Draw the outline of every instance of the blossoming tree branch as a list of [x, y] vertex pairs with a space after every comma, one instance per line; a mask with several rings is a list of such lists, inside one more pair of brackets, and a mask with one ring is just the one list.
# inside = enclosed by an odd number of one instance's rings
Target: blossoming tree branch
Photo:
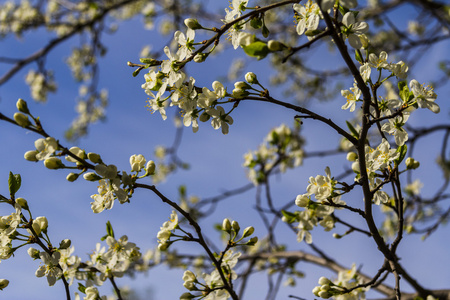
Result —
[[[411, 262], [402, 258], [398, 250], [406, 238], [426, 237], [443, 230], [450, 213], [449, 204], [450, 160], [448, 150], [450, 127], [449, 121], [433, 126], [413, 120], [418, 114], [443, 115], [447, 95], [437, 95], [436, 91], [447, 83], [450, 75], [448, 61], [441, 62], [442, 76], [433, 85], [415, 78], [410, 72], [415, 62], [409, 57], [450, 38], [450, 6], [440, 2], [412, 1], [408, 5], [421, 8], [429, 21], [426, 25], [412, 19], [404, 33], [388, 13], [393, 8], [406, 9], [401, 1], [370, 1], [360, 4], [356, 0], [280, 1], [233, 0], [217, 14], [189, 1], [49, 1], [9, 1], [0, 6], [0, 34], [24, 36], [31, 30], [44, 27], [52, 33], [50, 41], [31, 55], [22, 58], [1, 56], [0, 63], [9, 66], [0, 78], [0, 85], [6, 86], [23, 70], [30, 67], [25, 76], [33, 100], [44, 103], [51, 93], [57, 93], [57, 78], [46, 62], [54, 48], [78, 35], [89, 41], [74, 49], [66, 62], [80, 88], [76, 116], [66, 133], [66, 140], [55, 135], [37, 109], [31, 108], [27, 93], [16, 101], [16, 112], [10, 115], [0, 112], [3, 130], [12, 127], [22, 128], [35, 138], [23, 152], [26, 162], [43, 162], [44, 167], [76, 184], [86, 184], [92, 188], [90, 207], [93, 218], [110, 210], [120, 210], [125, 203], [139, 209], [139, 199], [143, 194], [162, 203], [172, 211], [155, 236], [156, 243], [154, 249], [142, 250], [138, 240], [131, 242], [125, 232], [116, 235], [114, 220], [106, 223], [106, 233], [87, 257], [78, 252], [68, 237], [60, 241], [51, 236], [61, 228], [49, 217], [35, 214], [39, 192], [23, 195], [20, 171], [6, 171], [9, 180], [0, 187], [0, 260], [40, 260], [34, 276], [46, 278], [46, 285], [63, 285], [66, 299], [128, 299], [128, 291], [120, 286], [122, 277], [148, 272], [165, 263], [182, 271], [180, 299], [252, 299], [253, 289], [250, 278], [265, 273], [268, 279], [266, 299], [276, 299], [283, 281], [294, 288], [289, 291], [291, 298], [363, 299], [372, 293], [383, 299], [450, 299], [450, 287], [435, 288], [421, 282], [420, 275], [410, 271]], [[177, 126], [173, 146], [156, 148], [153, 157], [136, 154], [129, 157], [129, 170], [122, 170], [102, 154], [70, 144], [86, 135], [95, 122], [105, 118], [108, 92], [99, 89], [100, 58], [107, 53], [101, 34], [114, 30], [117, 22], [143, 15], [145, 26], [151, 29], [157, 21], [169, 33], [170, 42], [151, 45], [161, 50], [143, 49], [140, 60], [124, 58], [137, 87], [141, 86], [148, 110], [166, 120], [173, 115]], [[271, 106], [282, 110], [289, 125], [279, 124], [268, 133], [259, 147], [243, 154], [248, 183], [208, 198], [188, 196], [186, 186], [179, 187], [180, 199], [173, 199], [160, 183], [189, 167], [178, 151], [185, 126], [195, 133], [209, 126], [225, 135], [233, 135], [233, 125], [247, 108], [246, 103]], [[382, 256], [375, 273], [366, 273], [360, 261], [346, 266], [341, 258], [325, 253], [316, 240], [317, 227], [324, 228], [327, 244], [359, 235]], [[421, 196], [421, 178], [416, 178], [421, 166], [414, 153], [422, 139], [439, 133], [436, 143], [441, 185], [431, 196]], [[204, 217], [214, 215], [230, 198], [242, 196], [251, 189], [257, 192], [248, 220], [216, 219], [216, 232], [205, 227]], [[315, 170], [306, 182], [298, 182], [295, 194], [281, 198], [273, 192], [274, 178], [291, 174], [315, 157], [331, 161], [327, 168]], [[213, 58], [225, 53], [227, 46], [250, 62], [244, 69], [242, 59], [230, 67], [233, 75], [225, 79], [215, 78]], [[311, 151], [307, 146], [308, 139], [323, 139], [306, 133], [318, 124], [327, 128], [329, 136], [341, 142], [330, 150]], [[310, 51], [323, 44], [336, 53], [334, 67], [325, 70], [307, 65]], [[333, 276], [317, 273], [317, 285], [309, 292], [302, 289], [302, 261], [329, 269]], [[341, 110], [331, 115], [308, 103], [308, 98], [339, 101]], [[196, 64], [210, 66], [210, 81], [205, 87], [196, 72]], [[249, 69], [259, 64], [269, 67], [277, 74], [270, 85], [261, 68]], [[11, 287], [8, 274], [1, 272], [0, 290], [8, 291]], [[102, 295], [100, 286], [111, 285], [114, 296]], [[290, 243], [279, 242], [280, 232], [290, 236]], [[188, 244], [197, 246], [197, 250], [187, 254], [185, 249]], [[331, 162], [343, 157], [340, 170]], [[220, 246], [213, 239], [222, 239]]]

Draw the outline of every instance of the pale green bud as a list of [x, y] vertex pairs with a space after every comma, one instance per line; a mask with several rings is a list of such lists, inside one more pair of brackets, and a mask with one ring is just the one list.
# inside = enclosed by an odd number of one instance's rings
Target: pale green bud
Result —
[[240, 229], [239, 223], [237, 221], [233, 221], [231, 225], [232, 225], [233, 230], [236, 232], [238, 232]]
[[49, 157], [51, 158], [47, 158], [44, 162], [45, 167], [46, 167], [49, 169], [59, 169], [65, 167], [65, 165], [63, 164], [59, 158], [55, 157]]
[[420, 163], [412, 158], [410, 157], [408, 157], [405, 162], [407, 169], [417, 169], [420, 165]]
[[153, 160], [151, 160], [147, 162], [146, 169], [146, 174], [145, 174], [146, 176], [153, 175], [155, 172], [156, 166]]
[[29, 117], [23, 114], [18, 112], [19, 113], [15, 113], [13, 117], [15, 121], [19, 126], [23, 127], [27, 127], [27, 126], [31, 125], [31, 123], [28, 118]]
[[209, 54], [205, 53], [197, 53], [194, 57], [194, 59], [193, 57], [194, 62], [199, 63], [201, 63], [205, 61]]
[[331, 297], [331, 294], [329, 292], [325, 291], [320, 291], [318, 294], [318, 296], [322, 298], [327, 299]]
[[247, 74], [246, 72], [245, 79], [246, 81], [251, 84], [257, 84], [258, 82], [256, 74], [255, 74], [252, 72], [248, 72]]
[[354, 162], [352, 165], [352, 170], [356, 173], [360, 173], [360, 166], [359, 162]]
[[244, 90], [249, 89], [252, 87], [249, 84], [243, 81], [239, 81], [234, 84], [235, 89], [239, 89]]
[[72, 172], [68, 174], [66, 178], [66, 180], [68, 180], [70, 182], [74, 182], [79, 176], [79, 174], [76, 174]]
[[40, 255], [40, 251], [32, 247], [30, 247], [27, 251], [28, 254], [31, 258], [36, 259], [40, 258], [39, 253]]
[[235, 98], [240, 99], [245, 97], [250, 94], [246, 91], [242, 89], [235, 88], [232, 92], [232, 96]]
[[319, 297], [320, 287], [321, 286], [316, 286], [312, 291], [312, 292], [315, 296]]
[[358, 159], [358, 155], [357, 154], [353, 152], [350, 152], [346, 155], [348, 156], [346, 157], [348, 161], [352, 161], [353, 162], [357, 160]]
[[9, 280], [5, 279], [0, 279], [0, 290], [2, 290], [8, 286], [9, 284]]
[[28, 205], [26, 200], [24, 198], [18, 197], [20, 198], [16, 198], [15, 201], [18, 205], [24, 209], [28, 209]]
[[332, 282], [329, 279], [323, 276], [319, 278], [318, 283], [321, 285], [328, 285]]
[[280, 51], [287, 47], [286, 46], [278, 41], [274, 40], [269, 40], [267, 44], [269, 50], [273, 52]]
[[189, 18], [188, 18], [184, 20], [184, 24], [187, 25], [185, 26], [193, 30], [201, 29], [203, 28], [199, 23], [197, 19]]
[[95, 153], [90, 152], [90, 153], [87, 154], [88, 159], [92, 162], [95, 163], [101, 163], [102, 161], [100, 155]]
[[246, 228], [245, 227], [243, 234], [243, 238], [250, 236], [254, 233], [254, 227], [250, 226]]
[[196, 298], [197, 296], [190, 294], [192, 293], [185, 292], [187, 293], [183, 293], [180, 297], [180, 300], [188, 300]]
[[25, 101], [21, 98], [19, 98], [16, 104], [17, 109], [21, 112], [27, 114], [29, 114], [29, 109], [28, 109], [26, 101]]
[[103, 178], [99, 176], [93, 172], [88, 172], [83, 175], [83, 178], [88, 181], [97, 181]]
[[65, 239], [61, 241], [59, 245], [59, 248], [60, 250], [69, 248], [71, 245], [71, 240], [69, 239]]
[[30, 150], [32, 151], [28, 151], [24, 154], [24, 158], [29, 161], [33, 161], [35, 162], [39, 160], [36, 158], [36, 154], [37, 154], [40, 152], [36, 150]]
[[227, 218], [226, 217], [223, 221], [222, 226], [222, 230], [226, 232], [230, 232], [231, 230], [231, 223], [229, 219]]

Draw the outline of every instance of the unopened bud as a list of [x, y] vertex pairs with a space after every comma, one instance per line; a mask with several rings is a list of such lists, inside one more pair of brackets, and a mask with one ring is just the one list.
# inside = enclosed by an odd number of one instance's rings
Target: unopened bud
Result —
[[93, 172], [88, 172], [83, 175], [83, 178], [88, 181], [97, 181], [103, 178], [99, 176]]
[[147, 162], [146, 169], [146, 174], [147, 176], [152, 175], [156, 172], [155, 171], [156, 166], [153, 160], [151, 160]]
[[39, 253], [40, 255], [40, 251], [32, 247], [30, 247], [27, 251], [28, 254], [31, 258], [36, 259], [40, 258]]
[[252, 237], [250, 240], [249, 238], [249, 241], [245, 244], [249, 246], [254, 246], [258, 241], [258, 237], [254, 236], [256, 237]]
[[184, 20], [184, 24], [187, 25], [185, 26], [193, 30], [201, 29], [203, 28], [199, 23], [197, 19], [189, 18], [188, 18]]
[[16, 104], [17, 109], [21, 112], [27, 114], [29, 114], [29, 109], [28, 109], [26, 101], [25, 101], [21, 98], [19, 98]]
[[245, 79], [246, 81], [251, 84], [258, 84], [257, 75], [252, 72], [248, 72], [247, 74], [246, 72]]
[[74, 182], [79, 176], [79, 174], [71, 173], [69, 173], [66, 178], [66, 180], [68, 180], [70, 182]]
[[267, 44], [269, 50], [273, 52], [280, 51], [287, 47], [286, 46], [278, 41], [274, 40], [269, 40]]
[[44, 162], [45, 167], [46, 167], [49, 169], [59, 169], [65, 167], [65, 165], [63, 164], [59, 158], [55, 157], [49, 157], [51, 158], [47, 158]]
[[[244, 90], [249, 89], [252, 87], [249, 84], [243, 81], [239, 81], [234, 84], [235, 89], [239, 89]], [[234, 91], [233, 92], [234, 94]]]
[[16, 198], [15, 201], [18, 205], [24, 209], [28, 209], [28, 205], [26, 200], [24, 198], [18, 197], [20, 198]]
[[27, 126], [31, 125], [31, 123], [28, 118], [29, 117], [23, 114], [18, 112], [19, 113], [15, 113], [13, 117], [15, 121], [19, 126], [23, 127], [27, 127]]
[[235, 232], [237, 233], [240, 229], [239, 223], [237, 221], [233, 221], [232, 223], [232, 227]]
[[332, 282], [329, 279], [323, 276], [319, 278], [318, 283], [321, 285], [328, 285]]
[[61, 241], [59, 247], [60, 250], [69, 248], [71, 245], [71, 240], [69, 239], [65, 239]]
[[8, 286], [9, 284], [9, 280], [5, 279], [0, 279], [0, 290], [2, 290]]
[[226, 217], [223, 221], [222, 226], [222, 230], [228, 232], [232, 231], [231, 230], [231, 223], [229, 219], [227, 218]]
[[250, 226], [246, 228], [245, 227], [243, 234], [243, 238], [250, 236], [254, 233], [254, 227]]
[[205, 122], [209, 120], [210, 119], [210, 115], [208, 113], [204, 112], [200, 115], [199, 119], [201, 122]]
[[194, 57], [194, 59], [193, 57], [194, 62], [199, 63], [204, 62], [208, 56], [208, 54], [204, 53], [197, 53]]
[[102, 162], [101, 158], [99, 154], [90, 152], [90, 153], [87, 154], [88, 159], [92, 162], [95, 163], [100, 163]]
[[347, 155], [347, 159], [348, 161], [352, 161], [352, 162], [356, 161], [358, 157], [356, 153], [352, 152], [349, 152]]

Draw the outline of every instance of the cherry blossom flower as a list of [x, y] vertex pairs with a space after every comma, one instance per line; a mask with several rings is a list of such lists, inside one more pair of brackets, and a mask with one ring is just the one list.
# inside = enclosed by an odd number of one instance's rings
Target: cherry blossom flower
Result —
[[365, 22], [356, 22], [354, 12], [347, 12], [344, 16], [342, 21], [343, 25], [341, 28], [342, 32], [346, 35], [350, 44], [353, 48], [358, 49], [362, 48], [362, 43], [359, 36], [367, 32], [369, 28], [368, 24]]

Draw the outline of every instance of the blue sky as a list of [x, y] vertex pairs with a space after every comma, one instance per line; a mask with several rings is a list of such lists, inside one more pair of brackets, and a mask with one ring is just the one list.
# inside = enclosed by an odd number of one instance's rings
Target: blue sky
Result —
[[[156, 235], [162, 223], [167, 220], [171, 210], [152, 194], [146, 191], [137, 191], [130, 204], [120, 205], [116, 203], [112, 210], [93, 215], [90, 207], [91, 195], [96, 193], [96, 184], [80, 180], [70, 183], [65, 180], [68, 171], [63, 170], [49, 171], [40, 163], [27, 162], [22, 158], [25, 152], [34, 148], [34, 142], [38, 137], [34, 133], [0, 122], [0, 135], [1, 141], [0, 192], [7, 195], [7, 180], [9, 171], [22, 174], [22, 187], [18, 195], [27, 199], [35, 216], [46, 216], [49, 221], [49, 234], [54, 244], [65, 238], [72, 239], [76, 252], [84, 261], [104, 234], [106, 221], [111, 220], [117, 236], [125, 234], [144, 251], [156, 245]], [[119, 170], [129, 170], [129, 157], [133, 154], [142, 154], [148, 159], [152, 159], [154, 146], [171, 145], [175, 130], [170, 118], [164, 122], [158, 114], [151, 114], [144, 108], [147, 97], [140, 86], [143, 82], [143, 76], [131, 77], [132, 70], [125, 64], [128, 60], [136, 62], [142, 45], [154, 40], [168, 40], [148, 31], [137, 31], [141, 21], [133, 20], [122, 24], [117, 33], [105, 36], [104, 42], [108, 47], [108, 55], [101, 61], [100, 86], [108, 88], [110, 97], [106, 122], [91, 126], [89, 135], [76, 144], [87, 151], [100, 153], [105, 163], [117, 165]], [[270, 129], [284, 123], [291, 125], [295, 114], [268, 104], [248, 102], [240, 105], [233, 115], [234, 123], [225, 137], [207, 123], [194, 135], [189, 127], [184, 130], [183, 141], [179, 151], [180, 157], [192, 166], [189, 172], [179, 171], [157, 187], [169, 198], [176, 199], [178, 185], [187, 184], [188, 193], [204, 197], [212, 196], [224, 190], [238, 187], [248, 183], [242, 166], [244, 153], [256, 149]], [[32, 102], [27, 89], [22, 82], [27, 70], [22, 71], [1, 90], [0, 112], [11, 116], [16, 112], [15, 103], [19, 97], [26, 99], [32, 113], [40, 117], [46, 130], [65, 145], [72, 146], [63, 139], [64, 132], [75, 115], [74, 106], [78, 88], [71, 80], [70, 72], [62, 62], [77, 41], [72, 41], [55, 49], [48, 60], [49, 67], [54, 69], [59, 88], [58, 94], [50, 97], [48, 103], [41, 105]], [[445, 288], [450, 279], [448, 255], [448, 228], [444, 227], [424, 243], [419, 236], [407, 236], [398, 250], [404, 264], [419, 281], [431, 288]], [[60, 299], [64, 292], [61, 284], [48, 288], [45, 278], [35, 278], [34, 273], [40, 264], [27, 256], [26, 247], [16, 253], [16, 257], [0, 263], [0, 278], [9, 278], [10, 286], [2, 292], [5, 299]], [[331, 235], [318, 228], [313, 231], [313, 236], [320, 247], [330, 254], [334, 254], [340, 262], [349, 266], [354, 262], [362, 266], [365, 273], [374, 274], [383, 261], [371, 240], [357, 235], [344, 239], [327, 242]], [[331, 162], [323, 159], [310, 159], [299, 169], [273, 179], [273, 188], [277, 203], [286, 203], [305, 191], [309, 177], [324, 173], [324, 169], [328, 164], [332, 171], [351, 166], [342, 154]], [[253, 208], [255, 190], [230, 199], [214, 215], [204, 221], [206, 235], [218, 243], [218, 234], [210, 228], [226, 217], [239, 221], [242, 227], [255, 225], [257, 237], [261, 223]], [[146, 277], [139, 277], [137, 281], [119, 280], [119, 285], [127, 284], [142, 292], [150, 288], [156, 299], [177, 299], [185, 290], [182, 286], [182, 270], [168, 271], [159, 266]], [[334, 148], [338, 139], [332, 131], [316, 121], [305, 119], [302, 131], [307, 139], [307, 152]], [[424, 194], [432, 193], [441, 174], [426, 166], [426, 162], [433, 162], [436, 157], [435, 141], [438, 136], [434, 135], [427, 140], [423, 149], [417, 149], [415, 158], [423, 164], [415, 174], [425, 182]], [[210, 87], [217, 70], [229, 65], [233, 54], [226, 52], [223, 56], [211, 58], [205, 65], [189, 66], [189, 74], [195, 77], [199, 86]], [[422, 58], [408, 79], [416, 78], [420, 82], [429, 81], [435, 73], [436, 61], [447, 57], [449, 42], [439, 44], [430, 51], [430, 55]], [[418, 112], [408, 121], [413, 125], [429, 125], [448, 121], [450, 105], [445, 95], [450, 95], [449, 84], [437, 91], [441, 114], [435, 115], [428, 110]], [[46, 34], [40, 30], [34, 34], [25, 36], [23, 40], [6, 39], [3, 43], [2, 55], [13, 53], [19, 55], [33, 52], [28, 45], [37, 46]], [[293, 294], [303, 297], [311, 297], [310, 291], [320, 276], [332, 275], [318, 268], [307, 268], [312, 272], [294, 288], [288, 288], [279, 296]], [[339, 111], [343, 100], [338, 94], [337, 101], [324, 103], [312, 102], [309, 108], [336, 119], [343, 126], [345, 119], [351, 117], [351, 113]], [[279, 240], [290, 244], [290, 249], [310, 250], [306, 245], [296, 243], [294, 235], [289, 231], [279, 230]], [[267, 64], [250, 61], [247, 71], [253, 71], [266, 82]], [[174, 244], [183, 253], [199, 251], [198, 247]], [[357, 194], [345, 201], [356, 206], [360, 198]], [[363, 226], [362, 221], [344, 213], [356, 224]], [[2, 205], [0, 211], [3, 215], [10, 214]], [[103, 294], [109, 294], [110, 288], [106, 283]], [[248, 299], [258, 298], [253, 289]], [[272, 94], [281, 98], [278, 90]], [[337, 232], [345, 230], [338, 227]]]

